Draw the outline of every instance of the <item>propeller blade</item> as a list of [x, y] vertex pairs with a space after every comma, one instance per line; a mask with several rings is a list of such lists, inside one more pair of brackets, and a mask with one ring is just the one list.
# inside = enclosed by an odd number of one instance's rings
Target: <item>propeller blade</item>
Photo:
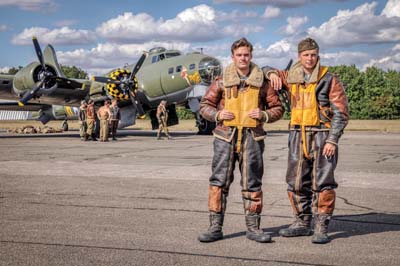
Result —
[[47, 69], [46, 68], [44, 61], [42, 52], [38, 41], [36, 37], [33, 37], [32, 39], [34, 46], [38, 59], [40, 63], [43, 68], [43, 69]]
[[146, 54], [144, 52], [141, 57], [139, 59], [136, 64], [133, 68], [130, 75], [129, 80], [132, 80], [133, 78], [139, 70], [143, 63], [146, 58]]
[[45, 80], [45, 79], [41, 81], [40, 80], [39, 84], [35, 85], [33, 89], [31, 91], [27, 91], [20, 100], [19, 99], [18, 105], [22, 107], [23, 106], [31, 99], [32, 99], [39, 90], [40, 88], [43, 84]]
[[57, 76], [49, 76], [48, 80], [53, 80], [58, 83], [65, 84], [67, 84], [75, 88], [80, 88], [82, 87], [82, 83], [79, 82], [71, 79]]
[[94, 76], [92, 79], [97, 82], [104, 83], [109, 83], [119, 85], [121, 84], [121, 82], [117, 80], [112, 79], [107, 77], [101, 76]]
[[145, 112], [143, 108], [141, 103], [138, 101], [133, 92], [130, 91], [130, 98], [133, 106], [137, 111], [138, 115], [141, 116], [145, 115]]
[[[290, 112], [291, 108], [290, 101], [290, 95], [288, 91], [284, 88], [282, 88], [278, 90], [278, 95], [285, 108], [287, 112]], [[285, 69], [285, 71], [289, 71], [293, 62], [293, 58], [292, 60], [291, 58], [288, 64]]]

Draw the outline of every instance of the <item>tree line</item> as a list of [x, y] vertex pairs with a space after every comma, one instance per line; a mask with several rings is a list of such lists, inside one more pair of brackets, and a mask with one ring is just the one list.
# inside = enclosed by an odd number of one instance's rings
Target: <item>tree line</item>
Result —
[[[329, 71], [335, 74], [339, 77], [345, 88], [349, 103], [350, 115], [351, 119], [400, 119], [400, 72], [392, 70], [385, 71], [375, 67], [368, 67], [365, 71], [361, 71], [354, 65], [349, 66], [343, 65], [329, 67]], [[87, 72], [75, 66], [69, 66], [61, 65], [62, 69], [67, 78], [77, 78], [84, 79], [88, 77]], [[178, 117], [182, 111], [182, 118], [187, 118], [192, 117], [183, 109], [179, 109]], [[15, 68], [10, 68], [7, 74], [16, 74], [21, 67]], [[288, 117], [286, 113], [285, 117]]]
[[348, 66], [342, 65], [340, 66], [329, 67], [329, 71], [338, 75], [345, 88], [346, 94], [348, 98], [349, 102], [350, 115], [351, 119], [400, 119], [400, 72], [392, 70], [385, 71], [375, 67], [368, 67], [365, 71], [361, 71], [354, 65]]

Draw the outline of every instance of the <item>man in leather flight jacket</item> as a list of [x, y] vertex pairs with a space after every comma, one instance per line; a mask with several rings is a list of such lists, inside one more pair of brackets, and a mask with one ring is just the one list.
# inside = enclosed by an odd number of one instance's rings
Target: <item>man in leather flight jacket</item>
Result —
[[348, 104], [344, 89], [337, 76], [327, 72], [328, 68], [319, 64], [319, 46], [315, 40], [308, 38], [301, 41], [298, 45], [298, 62], [288, 71], [279, 71], [279, 75], [282, 79], [283, 83], [290, 95], [291, 117], [289, 139], [289, 152], [286, 179], [288, 186], [288, 197], [297, 221], [287, 228], [280, 230], [279, 235], [286, 237], [304, 236], [312, 234], [311, 225], [312, 214], [314, 219], [314, 232], [311, 242], [318, 244], [323, 244], [331, 241], [327, 235], [329, 222], [334, 211], [336, 194], [334, 189], [338, 187], [333, 175], [338, 161], [338, 142], [348, 122]]
[[260, 215], [263, 205], [262, 181], [263, 173], [263, 158], [265, 133], [263, 127], [263, 123], [271, 123], [280, 119], [284, 111], [276, 91], [270, 85], [269, 80], [265, 79], [262, 70], [256, 65], [251, 62], [253, 46], [244, 37], [231, 45], [231, 56], [233, 63], [226, 68], [222, 77], [216, 79], [211, 85], [200, 103], [200, 113], [204, 118], [217, 124], [214, 134], [214, 155], [212, 165], [212, 174], [209, 180], [209, 197], [208, 201], [210, 225], [209, 230], [198, 237], [200, 242], [213, 242], [223, 238], [222, 228], [226, 206], [226, 202], [230, 186], [233, 181], [235, 164], [238, 160], [241, 176], [242, 195], [247, 229], [247, 238], [259, 242], [271, 242], [271, 236], [260, 229]]

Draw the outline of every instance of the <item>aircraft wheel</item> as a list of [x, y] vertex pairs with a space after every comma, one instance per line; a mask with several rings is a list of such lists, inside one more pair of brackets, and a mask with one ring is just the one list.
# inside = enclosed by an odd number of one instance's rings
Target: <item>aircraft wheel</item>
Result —
[[67, 120], [66, 122], [65, 120], [62, 124], [62, 130], [64, 131], [68, 131], [69, 127]]
[[201, 135], [211, 135], [213, 130], [215, 129], [216, 125], [216, 123], [215, 122], [211, 122], [207, 120], [202, 117], [198, 123], [198, 134]]

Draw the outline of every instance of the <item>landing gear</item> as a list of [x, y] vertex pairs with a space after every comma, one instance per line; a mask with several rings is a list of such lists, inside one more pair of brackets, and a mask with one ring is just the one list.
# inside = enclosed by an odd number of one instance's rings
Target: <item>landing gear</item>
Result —
[[198, 130], [198, 134], [201, 135], [211, 135], [213, 130], [215, 129], [216, 125], [216, 123], [215, 122], [211, 122], [205, 119], [201, 116], [199, 116], [199, 120], [198, 118], [196, 122], [197, 124]]
[[61, 127], [63, 131], [68, 131], [69, 127], [67, 119], [66, 119], [64, 120], [63, 121]]

